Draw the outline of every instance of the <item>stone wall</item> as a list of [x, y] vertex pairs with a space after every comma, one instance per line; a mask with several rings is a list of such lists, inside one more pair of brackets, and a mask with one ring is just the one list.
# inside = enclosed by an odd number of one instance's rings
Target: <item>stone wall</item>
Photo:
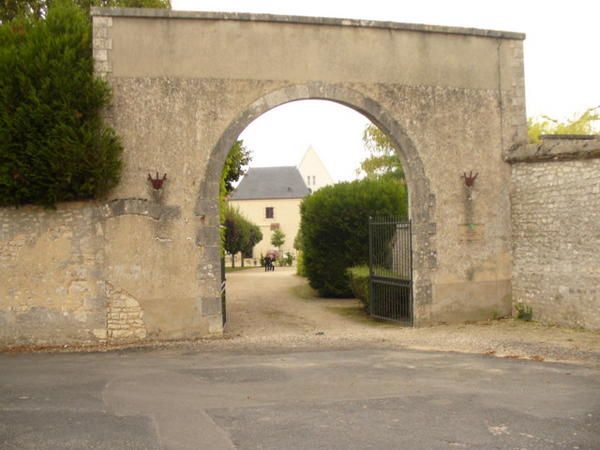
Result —
[[80, 203], [72, 203], [51, 211], [36, 207], [10, 208], [0, 208], [0, 345], [19, 344], [58, 345], [75, 342], [82, 343], [106, 341], [105, 285], [100, 275], [104, 262], [101, 248], [102, 230], [95, 227], [97, 218], [95, 207]]
[[[510, 166], [501, 159], [506, 151], [526, 136], [521, 33], [348, 20], [217, 13], [187, 13], [159, 10], [93, 10], [95, 71], [112, 85], [113, 104], [105, 113], [124, 143], [124, 173], [120, 184], [103, 202], [60, 206], [54, 212], [28, 208], [0, 210], [3, 225], [0, 296], [0, 319], [4, 341], [63, 343], [192, 338], [222, 333], [218, 192], [220, 175], [227, 152], [244, 128], [263, 113], [288, 102], [306, 99], [330, 100], [356, 109], [387, 133], [397, 149], [407, 177], [413, 235], [414, 324], [418, 325], [484, 319], [511, 312], [511, 225], [509, 195]], [[151, 190], [146, 176], [157, 171], [169, 175], [163, 191]], [[467, 188], [461, 174], [471, 171], [480, 173], [474, 187]]]
[[[510, 166], [502, 161], [503, 152], [526, 137], [524, 102], [522, 35], [495, 31], [345, 20], [236, 14], [117, 10], [94, 10], [97, 71], [111, 83], [115, 99], [109, 115], [128, 150], [125, 156], [128, 169], [121, 185], [112, 195], [123, 197], [142, 197], [145, 172], [156, 170], [169, 173], [166, 202], [182, 206], [179, 221], [197, 225], [196, 277], [184, 281], [198, 287], [203, 312], [218, 312], [218, 282], [213, 273], [218, 263], [218, 180], [227, 151], [244, 128], [260, 115], [283, 103], [305, 99], [325, 99], [345, 104], [364, 114], [388, 134], [397, 148], [407, 176], [413, 226], [414, 321], [417, 325], [483, 319], [511, 313], [511, 231], [509, 198]], [[466, 189], [461, 175], [471, 170], [480, 174], [473, 189]], [[168, 242], [154, 252], [168, 251]]]
[[[165, 340], [198, 337], [222, 332], [220, 311], [207, 313], [198, 302], [198, 284], [177, 282], [180, 278], [195, 280], [195, 269], [185, 258], [198, 251], [194, 239], [177, 223], [179, 208], [163, 204], [161, 196], [149, 190], [147, 199], [119, 199], [106, 202], [82, 202], [59, 204], [54, 210], [37, 207], [0, 208], [0, 347], [19, 345], [45, 345], [122, 343], [151, 339]], [[166, 246], [175, 253], [169, 255], [155, 249], [153, 245]]]
[[600, 330], [600, 138], [591, 140], [571, 139], [545, 139], [542, 144], [525, 146], [512, 152], [508, 159], [513, 163], [511, 196], [513, 228], [513, 301], [532, 307], [534, 319], [545, 322]]

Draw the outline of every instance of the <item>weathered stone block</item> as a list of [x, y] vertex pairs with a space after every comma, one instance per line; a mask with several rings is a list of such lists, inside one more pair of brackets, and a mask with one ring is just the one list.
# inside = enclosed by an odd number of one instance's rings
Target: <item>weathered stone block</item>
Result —
[[94, 28], [112, 27], [113, 21], [112, 22], [112, 17], [106, 17], [94, 16], [93, 19], [93, 24]]
[[221, 314], [221, 297], [202, 297], [202, 314], [205, 316], [209, 316], [214, 315]]

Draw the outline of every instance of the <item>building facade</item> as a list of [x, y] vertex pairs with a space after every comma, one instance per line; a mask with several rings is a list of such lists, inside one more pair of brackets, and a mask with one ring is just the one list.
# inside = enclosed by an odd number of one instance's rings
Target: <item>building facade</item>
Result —
[[298, 169], [304, 181], [312, 193], [323, 187], [334, 183], [327, 169], [312, 146], [310, 146], [301, 160]]
[[236, 189], [229, 198], [229, 204], [237, 209], [249, 220], [260, 227], [263, 237], [262, 241], [255, 246], [251, 255], [245, 256], [257, 259], [266, 254], [269, 250], [277, 250], [271, 243], [271, 238], [275, 230], [280, 229], [285, 235], [285, 242], [281, 248], [282, 254], [289, 253], [295, 256], [294, 242], [300, 227], [300, 204], [305, 196], [323, 187], [334, 183], [327, 169], [312, 146], [310, 145], [297, 167], [291, 166], [250, 168]]
[[264, 238], [254, 247], [252, 255], [245, 255], [257, 259], [271, 250], [277, 250], [271, 243], [272, 234], [279, 228], [285, 235], [285, 243], [280, 247], [283, 254], [288, 252], [295, 254], [293, 245], [300, 226], [300, 205], [304, 197], [310, 193], [297, 167], [291, 166], [273, 167], [250, 168], [236, 189], [230, 197], [229, 204], [240, 211], [240, 213], [253, 223], [259, 226]]

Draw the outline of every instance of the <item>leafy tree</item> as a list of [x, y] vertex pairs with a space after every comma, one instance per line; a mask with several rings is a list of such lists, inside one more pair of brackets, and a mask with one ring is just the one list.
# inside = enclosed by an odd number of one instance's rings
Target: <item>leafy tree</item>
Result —
[[232, 255], [232, 266], [235, 266], [235, 255], [240, 252], [247, 252], [252, 250], [252, 247], [262, 240], [262, 234], [258, 226], [249, 221], [236, 209], [231, 207], [226, 207], [224, 215], [224, 249]]
[[303, 253], [303, 269], [309, 279], [310, 285], [324, 297], [344, 297], [352, 295], [348, 279], [347, 268], [367, 263], [369, 254], [368, 245], [368, 216], [390, 216], [407, 217], [408, 204], [406, 186], [396, 180], [385, 178], [369, 178], [325, 187], [305, 198], [301, 205], [301, 222]]
[[118, 7], [125, 8], [152, 8], [169, 9], [171, 8], [171, 4], [170, 0], [73, 0], [86, 10], [93, 6], [98, 7], [107, 7], [114, 8]]
[[600, 106], [596, 106], [588, 109], [578, 116], [574, 116], [572, 119], [562, 122], [544, 115], [539, 118], [528, 118], [528, 139], [529, 143], [540, 143], [540, 135], [549, 134], [574, 134], [587, 135], [595, 133], [594, 123], [600, 120]]
[[363, 135], [363, 142], [370, 156], [361, 162], [358, 173], [364, 172], [369, 178], [382, 177], [390, 177], [404, 183], [405, 178], [402, 166], [397, 152], [386, 134], [373, 124], [369, 124], [365, 129]]
[[47, 12], [47, 2], [39, 0], [0, 0], [0, 22], [4, 23], [14, 19], [20, 16], [39, 18], [44, 17]]
[[250, 150], [244, 145], [243, 140], [237, 140], [231, 148], [226, 159], [222, 172], [222, 179], [221, 190], [226, 196], [234, 190], [233, 184], [237, 181], [246, 173], [247, 167], [252, 158]]
[[247, 232], [247, 237], [243, 246], [241, 250], [243, 256], [241, 262], [242, 268], [244, 265], [244, 257], [248, 257], [251, 256], [254, 246], [260, 242], [263, 238], [263, 234], [258, 226], [250, 222]]
[[170, 0], [0, 0], [0, 205], [15, 205], [34, 203], [50, 206], [62, 201], [100, 197], [117, 184], [120, 177], [122, 148], [113, 130], [104, 124], [99, 112], [110, 103], [110, 91], [107, 84], [93, 77], [92, 40], [91, 22], [88, 15], [91, 6], [170, 7]]
[[[49, 8], [55, 3], [62, 0], [0, 0], [0, 22], [4, 23], [13, 19], [19, 16], [23, 16], [40, 19], [46, 17]], [[147, 8], [171, 8], [170, 0], [69, 0], [74, 4], [80, 7], [88, 14], [91, 6], [102, 7], [124, 7]]]
[[285, 240], [286, 236], [284, 232], [279, 229], [276, 229], [273, 233], [271, 237], [271, 244], [276, 247], [281, 251], [281, 247], [285, 242]]
[[48, 11], [45, 20], [16, 19], [0, 27], [0, 206], [34, 203], [51, 206], [60, 201], [100, 197], [117, 184], [120, 176], [122, 148], [114, 131], [103, 122], [99, 111], [109, 103], [110, 91], [106, 83], [93, 77], [93, 69], [90, 22], [83, 11], [68, 1], [56, 0]]
[[219, 198], [221, 223], [224, 223], [225, 217], [225, 212], [227, 208], [227, 196], [234, 190], [233, 183], [239, 180], [246, 172], [247, 167], [251, 160], [251, 151], [245, 147], [243, 140], [237, 140], [232, 146], [225, 161], [221, 176]]
[[240, 252], [244, 244], [242, 239], [243, 233], [243, 224], [240, 219], [241, 217], [237, 210], [229, 207], [224, 212], [224, 218], [223, 222], [224, 228], [224, 233], [223, 246], [226, 252], [230, 253], [232, 256], [232, 267], [235, 267], [235, 255]]

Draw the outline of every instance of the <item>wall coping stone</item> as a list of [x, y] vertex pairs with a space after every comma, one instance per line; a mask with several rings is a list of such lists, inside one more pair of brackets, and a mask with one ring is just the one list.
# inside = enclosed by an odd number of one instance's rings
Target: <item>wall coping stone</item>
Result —
[[570, 134], [545, 134], [540, 136], [541, 141], [548, 140], [590, 140], [599, 139], [600, 135], [592, 135]]
[[544, 138], [541, 143], [517, 145], [510, 149], [505, 158], [508, 163], [533, 162], [559, 160], [570, 160], [600, 158], [600, 136], [575, 136], [571, 135], [562, 138], [558, 135], [550, 138]]
[[403, 23], [384, 21], [302, 16], [227, 12], [177, 11], [166, 9], [136, 8], [104, 8], [94, 7], [90, 9], [92, 16], [135, 18], [214, 20], [282, 23], [295, 24], [369, 28], [448, 34], [519, 40], [525, 40], [525, 33], [461, 27]]

